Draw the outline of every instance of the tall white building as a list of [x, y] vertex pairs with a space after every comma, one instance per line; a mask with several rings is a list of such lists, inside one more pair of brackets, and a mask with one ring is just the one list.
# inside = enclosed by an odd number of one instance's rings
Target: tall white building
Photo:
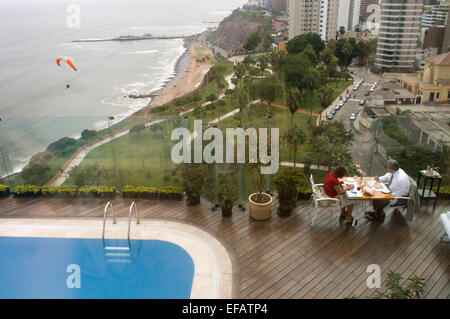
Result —
[[324, 41], [327, 41], [336, 37], [339, 4], [339, 0], [289, 0], [289, 39], [299, 35], [310, 32], [319, 34]]
[[379, 38], [377, 44], [377, 55], [375, 65], [380, 68], [384, 72], [408, 72], [414, 70], [418, 36], [423, 6], [423, 0], [381, 0], [381, 6]]
[[361, 0], [339, 0], [338, 23], [337, 28], [339, 31], [340, 27], [344, 27], [346, 31], [355, 31], [355, 27], [359, 24], [360, 14]]

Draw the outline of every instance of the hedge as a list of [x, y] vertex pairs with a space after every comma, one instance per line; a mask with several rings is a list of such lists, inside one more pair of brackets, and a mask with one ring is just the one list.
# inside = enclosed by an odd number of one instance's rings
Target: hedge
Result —
[[171, 186], [167, 187], [164, 187], [159, 190], [159, 198], [162, 199], [176, 199], [181, 200], [183, 197], [183, 193], [184, 193], [181, 187], [177, 186]]
[[5, 185], [1, 185], [0, 183], [0, 197], [2, 196], [6, 196], [10, 194], [10, 190], [9, 186]]
[[21, 197], [25, 197], [36, 196], [40, 195], [41, 191], [41, 187], [36, 186], [32, 185], [22, 185], [15, 187], [13, 192], [14, 196]]
[[[102, 198], [114, 198], [117, 194], [115, 187], [105, 186], [84, 186], [79, 188], [76, 186], [45, 186], [41, 187], [32, 185], [21, 185], [14, 188], [13, 194], [18, 197], [36, 196], [40, 195], [48, 197], [75, 197], [77, 196], [87, 198], [99, 197]], [[128, 198], [151, 199], [182, 199], [184, 193], [181, 187], [175, 186], [164, 187], [158, 190], [156, 187], [140, 186], [126, 185], [121, 188], [122, 198]], [[0, 185], [0, 196], [9, 194], [10, 192], [9, 187], [5, 185]]]
[[43, 186], [41, 190], [41, 194], [44, 196], [53, 197], [75, 197], [77, 194], [78, 187], [76, 186], [67, 187], [63, 186]]
[[83, 197], [99, 197], [110, 198], [114, 198], [116, 194], [116, 189], [115, 187], [105, 186], [83, 186], [78, 189], [78, 195], [82, 196]]
[[125, 198], [132, 198], [151, 199], [157, 199], [158, 197], [158, 193], [157, 188], [153, 187], [127, 185], [126, 185], [122, 187], [122, 196]]
[[312, 196], [312, 191], [310, 186], [301, 186], [297, 187], [297, 189], [298, 193], [297, 200], [310, 200], [311, 194]]

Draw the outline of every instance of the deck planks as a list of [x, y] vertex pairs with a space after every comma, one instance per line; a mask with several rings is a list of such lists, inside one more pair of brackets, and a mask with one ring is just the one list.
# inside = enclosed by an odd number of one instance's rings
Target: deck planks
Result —
[[[389, 270], [397, 271], [406, 279], [416, 275], [425, 278], [426, 283], [424, 297], [429, 298], [450, 298], [450, 245], [439, 241], [444, 232], [438, 215], [450, 207], [450, 201], [439, 201], [436, 210], [432, 212], [432, 205], [425, 206], [408, 225], [399, 213], [388, 214], [384, 223], [373, 223], [365, 219], [360, 211], [354, 215], [360, 221], [356, 229], [339, 223], [337, 214], [331, 216], [325, 208], [318, 212], [314, 226], [310, 225], [312, 217], [310, 204], [305, 201], [299, 201], [295, 211], [290, 217], [281, 217], [276, 213], [277, 205], [273, 207], [271, 220], [260, 222], [251, 220], [247, 213], [234, 208], [232, 218], [222, 218], [220, 210], [212, 211], [209, 203], [203, 201], [197, 206], [187, 206], [184, 201], [156, 200], [137, 200], [140, 218], [166, 218], [195, 224], [209, 231], [229, 243], [238, 257], [240, 269], [240, 297], [260, 299], [267, 298], [318, 298], [373, 297], [378, 290], [366, 288], [367, 266], [374, 263], [380, 265], [384, 281]], [[103, 218], [103, 210], [108, 200], [92, 199], [64, 199], [32, 198], [22, 199], [10, 197], [0, 199], [0, 218]], [[116, 217], [127, 218], [129, 206], [133, 200], [120, 198], [112, 201]]]

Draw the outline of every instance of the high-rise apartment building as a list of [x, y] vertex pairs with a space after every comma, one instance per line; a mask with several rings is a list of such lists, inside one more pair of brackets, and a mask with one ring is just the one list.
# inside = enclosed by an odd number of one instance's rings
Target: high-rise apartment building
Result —
[[289, 39], [299, 35], [310, 32], [319, 34], [324, 41], [336, 38], [337, 25], [339, 4], [339, 0], [289, 0]]
[[448, 13], [450, 9], [450, 1], [440, 1], [440, 4], [430, 5], [425, 5], [422, 15], [421, 22], [421, 28], [429, 28], [435, 25], [447, 25]]
[[355, 31], [356, 26], [359, 25], [360, 13], [361, 0], [339, 0], [338, 23], [337, 27], [338, 31], [341, 27], [344, 27], [346, 31]]
[[381, 14], [379, 36], [377, 46], [377, 55], [375, 65], [380, 68], [383, 72], [410, 72], [414, 70], [415, 61], [415, 57], [423, 4], [423, 0], [381, 0]]

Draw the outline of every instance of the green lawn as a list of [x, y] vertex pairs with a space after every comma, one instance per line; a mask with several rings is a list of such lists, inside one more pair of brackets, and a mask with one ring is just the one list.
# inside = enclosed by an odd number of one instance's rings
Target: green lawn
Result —
[[[317, 93], [316, 93], [311, 96], [306, 98], [306, 101], [302, 104], [300, 108], [309, 112], [311, 110], [315, 113], [320, 113], [322, 109], [321, 108], [320, 101], [319, 97]], [[333, 101], [343, 93], [343, 92], [352, 82], [350, 79], [349, 81], [343, 80], [334, 81], [329, 83], [329, 87], [333, 90]], [[286, 96], [285, 93], [276, 99], [274, 103], [275, 103], [287, 106]]]

